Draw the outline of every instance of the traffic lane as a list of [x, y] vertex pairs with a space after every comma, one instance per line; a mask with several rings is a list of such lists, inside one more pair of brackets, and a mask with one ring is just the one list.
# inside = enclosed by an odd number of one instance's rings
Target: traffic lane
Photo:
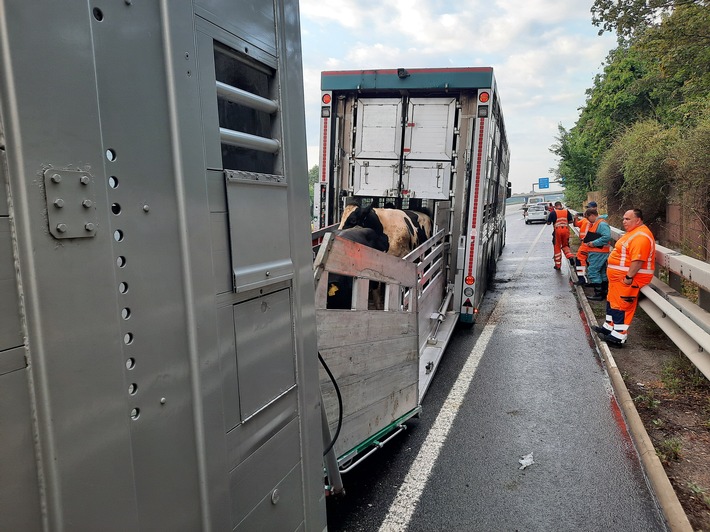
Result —
[[[392, 440], [350, 472], [342, 475], [346, 492], [344, 496], [331, 496], [326, 499], [328, 530], [332, 532], [345, 531], [356, 532], [377, 530], [388, 515], [389, 510], [429, 431], [436, 420], [449, 391], [455, 382], [480, 333], [479, 325], [471, 329], [461, 328], [455, 331], [425, 397], [420, 416], [407, 421], [407, 431]], [[530, 237], [520, 235], [510, 230], [511, 225], [523, 221], [520, 205], [515, 209], [506, 209], [506, 221], [508, 228], [507, 242], [525, 241]]]
[[[500, 261], [495, 282], [478, 317], [481, 327], [493, 327], [491, 337], [463, 403], [407, 530], [463, 529], [468, 530], [665, 530], [665, 525], [646, 484], [639, 461], [619, 413], [607, 377], [588, 339], [565, 273], [553, 271], [551, 233], [550, 227], [526, 226], [521, 219], [508, 223], [509, 239]], [[517, 459], [532, 451], [535, 463], [521, 471]], [[469, 356], [450, 350], [446, 357]]]

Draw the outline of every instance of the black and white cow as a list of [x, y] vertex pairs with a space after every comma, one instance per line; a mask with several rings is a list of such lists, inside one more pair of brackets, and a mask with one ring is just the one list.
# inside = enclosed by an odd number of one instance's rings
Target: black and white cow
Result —
[[432, 236], [432, 220], [426, 213], [409, 210], [402, 210], [391, 208], [375, 208], [371, 206], [364, 207], [351, 203], [346, 206], [338, 229], [353, 228], [357, 226], [374, 230], [378, 235], [382, 235], [387, 241], [386, 253], [402, 258]]
[[[351, 309], [352, 300], [353, 278], [348, 276], [333, 273], [329, 273], [328, 284], [327, 309]], [[345, 229], [333, 230], [333, 234], [350, 241], [384, 252], [388, 250], [388, 242], [386, 236], [372, 229], [358, 226]], [[379, 290], [375, 293], [371, 293], [371, 299], [373, 299], [373, 309], [377, 310], [381, 310], [382, 306], [381, 301], [381, 295]]]

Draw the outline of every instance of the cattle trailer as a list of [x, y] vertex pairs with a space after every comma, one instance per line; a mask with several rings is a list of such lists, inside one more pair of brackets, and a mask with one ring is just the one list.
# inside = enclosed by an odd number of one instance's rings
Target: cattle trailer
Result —
[[[495, 272], [495, 266], [505, 243], [505, 199], [511, 195], [508, 179], [509, 153], [499, 94], [492, 68], [439, 68], [322, 72], [319, 180], [314, 190], [315, 242], [339, 223], [346, 204], [354, 200], [363, 205], [428, 211], [434, 222], [433, 236], [402, 260], [328, 235], [320, 247], [315, 262], [318, 344], [327, 364], [333, 367], [334, 380], [341, 383], [342, 402], [335, 398], [330, 376], [320, 373], [330, 432], [341, 431], [336, 451], [341, 469], [347, 470], [358, 456], [368, 455], [368, 443], [380, 445], [392, 432], [404, 429], [403, 421], [416, 414], [456, 323], [473, 325], [482, 298]], [[327, 308], [328, 273], [353, 277], [353, 301], [350, 311]], [[385, 308], [373, 310], [366, 297], [371, 282], [386, 285]]]
[[0, 526], [0, 530], [322, 530], [326, 527], [323, 482], [323, 448], [311, 250], [298, 3], [294, 0], [98, 1], [0, 0]]

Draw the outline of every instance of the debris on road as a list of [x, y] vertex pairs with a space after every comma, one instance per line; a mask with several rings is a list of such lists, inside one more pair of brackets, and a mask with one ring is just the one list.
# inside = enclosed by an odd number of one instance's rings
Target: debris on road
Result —
[[522, 470], [531, 465], [534, 464], [533, 456], [533, 452], [523, 456], [518, 460], [521, 465], [518, 469]]

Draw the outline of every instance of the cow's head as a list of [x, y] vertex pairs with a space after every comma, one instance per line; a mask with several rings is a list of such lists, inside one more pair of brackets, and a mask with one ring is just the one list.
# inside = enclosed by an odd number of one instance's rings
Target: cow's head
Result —
[[360, 206], [354, 203], [350, 203], [345, 206], [338, 229], [348, 229], [354, 227], [358, 225], [357, 221], [358, 221], [360, 210]]
[[373, 208], [371, 204], [367, 206], [359, 208], [357, 212], [357, 221], [356, 225], [374, 230], [381, 235], [384, 232], [382, 222], [381, 222], [377, 213], [377, 209]]

